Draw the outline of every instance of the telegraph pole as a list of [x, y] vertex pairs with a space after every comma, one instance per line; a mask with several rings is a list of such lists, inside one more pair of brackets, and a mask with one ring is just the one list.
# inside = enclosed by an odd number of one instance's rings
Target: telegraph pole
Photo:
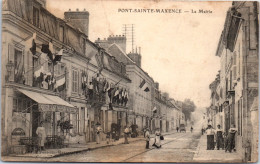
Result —
[[135, 40], [135, 25], [133, 24], [123, 24], [123, 29], [122, 27], [123, 35], [125, 35], [127, 42], [128, 45], [131, 44], [131, 52], [134, 52]]

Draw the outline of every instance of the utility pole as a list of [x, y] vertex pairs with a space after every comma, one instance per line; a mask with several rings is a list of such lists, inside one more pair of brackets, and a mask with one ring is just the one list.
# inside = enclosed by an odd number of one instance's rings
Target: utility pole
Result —
[[123, 24], [123, 29], [122, 27], [123, 35], [125, 35], [127, 41], [127, 45], [131, 44], [131, 52], [134, 52], [135, 40], [135, 34], [134, 30], [135, 30], [134, 24]]

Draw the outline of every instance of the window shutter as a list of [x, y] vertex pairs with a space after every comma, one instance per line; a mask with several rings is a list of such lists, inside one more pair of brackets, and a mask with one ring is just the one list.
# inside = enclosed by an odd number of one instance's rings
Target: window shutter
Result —
[[28, 77], [29, 77], [28, 79], [28, 83], [31, 87], [33, 83], [33, 76], [34, 72], [32, 71], [34, 71], [33, 66], [33, 57], [32, 53], [28, 52], [27, 51], [28, 57], [28, 66], [30, 70], [31, 71], [27, 72]]
[[233, 79], [236, 80], [237, 76], [236, 78], [237, 74], [236, 65], [233, 66], [233, 72], [232, 70], [233, 74]]
[[81, 82], [82, 81], [81, 78], [82, 70], [80, 70], [78, 74], [78, 89], [79, 87], [78, 93], [81, 93], [82, 89], [82, 88], [81, 85], [82, 87]]

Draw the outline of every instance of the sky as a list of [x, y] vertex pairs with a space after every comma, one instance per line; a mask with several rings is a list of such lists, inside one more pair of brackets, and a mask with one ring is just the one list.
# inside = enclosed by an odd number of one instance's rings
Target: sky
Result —
[[[77, 7], [81, 12], [85, 9], [90, 13], [89, 28], [89, 39], [94, 42], [98, 38], [106, 38], [110, 35], [122, 35], [123, 24], [134, 24], [135, 28], [135, 46], [141, 47], [142, 63], [142, 68], [157, 82], [159, 82], [159, 87], [162, 92], [168, 92], [170, 96], [176, 100], [183, 100], [187, 98], [191, 99], [197, 107], [208, 107], [210, 104], [210, 94], [209, 85], [215, 78], [220, 68], [220, 58], [215, 55], [218, 43], [224, 24], [226, 13], [232, 2], [180, 2], [166, 0], [146, 1], [116, 1], [70, 0], [47, 0], [47, 9], [57, 17], [64, 18], [64, 12], [69, 10], [76, 11]], [[182, 10], [182, 13], [148, 13], [118, 12], [120, 9], [169, 9]], [[199, 10], [209, 10], [213, 13], [198, 13]], [[130, 52], [131, 48], [130, 43], [127, 47], [127, 52]], [[197, 12], [192, 14], [192, 10]]]

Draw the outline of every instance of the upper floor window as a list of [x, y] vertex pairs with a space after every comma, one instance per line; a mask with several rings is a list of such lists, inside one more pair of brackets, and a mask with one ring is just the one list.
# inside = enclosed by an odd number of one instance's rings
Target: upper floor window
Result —
[[78, 91], [78, 71], [76, 70], [72, 70], [72, 92], [73, 92], [77, 93]]
[[59, 38], [61, 42], [64, 42], [64, 26], [60, 26], [59, 29]]
[[36, 25], [34, 26], [39, 27], [39, 9], [35, 7], [33, 7], [33, 25]]

